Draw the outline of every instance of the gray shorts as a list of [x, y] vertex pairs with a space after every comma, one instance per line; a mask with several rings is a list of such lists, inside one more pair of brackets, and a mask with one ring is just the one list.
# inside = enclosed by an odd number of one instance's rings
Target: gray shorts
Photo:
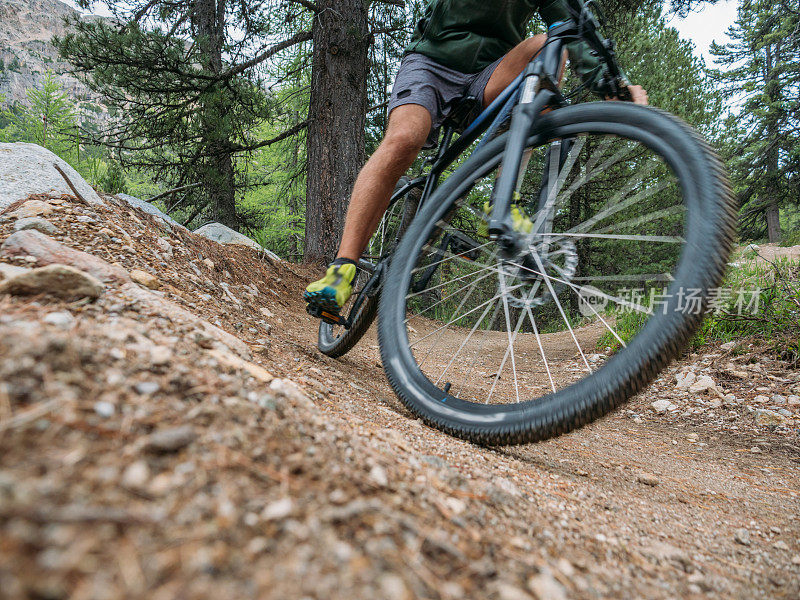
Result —
[[482, 101], [484, 90], [492, 74], [502, 59], [497, 60], [477, 73], [466, 74], [449, 68], [420, 53], [409, 53], [404, 56], [394, 83], [388, 107], [389, 114], [396, 107], [407, 104], [415, 104], [423, 106], [429, 111], [432, 121], [432, 127], [425, 148], [436, 146], [438, 135], [438, 129], [459, 101], [466, 96], [474, 96]]

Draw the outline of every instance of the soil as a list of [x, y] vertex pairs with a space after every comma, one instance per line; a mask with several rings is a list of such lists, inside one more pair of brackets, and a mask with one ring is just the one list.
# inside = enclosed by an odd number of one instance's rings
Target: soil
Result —
[[[415, 419], [394, 396], [382, 371], [374, 329], [347, 356], [334, 361], [315, 350], [317, 323], [304, 312], [300, 292], [315, 270], [266, 260], [251, 249], [220, 245], [170, 228], [149, 216], [109, 199], [108, 207], [86, 207], [67, 196], [55, 200], [47, 219], [61, 230], [52, 238], [132, 271], [137, 269], [157, 277], [156, 291], [110, 282], [97, 302], [66, 302], [50, 296], [0, 296], [0, 598], [496, 598], [501, 600], [579, 598], [793, 598], [800, 596], [800, 451], [798, 407], [787, 400], [800, 389], [799, 373], [745, 345], [688, 356], [663, 373], [653, 386], [616, 413], [579, 431], [548, 442], [513, 448], [483, 448], [446, 436]], [[676, 388], [676, 376], [690, 371], [715, 378], [720, 394], [696, 394]], [[790, 414], [775, 426], [757, 421], [757, 411], [779, 407]], [[0, 243], [13, 232], [13, 222], [0, 215]], [[577, 331], [587, 343], [600, 333], [595, 325]], [[576, 358], [556, 333], [548, 342], [564, 346], [564, 361]], [[213, 325], [236, 337], [247, 346], [213, 334]], [[34, 260], [0, 258], [18, 266], [35, 266]], [[668, 399], [671, 407], [659, 413], [650, 405]]]

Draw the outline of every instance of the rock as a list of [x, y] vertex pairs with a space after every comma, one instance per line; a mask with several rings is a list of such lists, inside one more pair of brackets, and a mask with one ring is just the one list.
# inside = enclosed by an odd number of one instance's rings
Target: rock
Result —
[[143, 460], [138, 460], [127, 467], [122, 476], [121, 483], [123, 487], [135, 490], [140, 490], [145, 487], [150, 478], [150, 471], [147, 463]]
[[0, 210], [19, 200], [26, 198], [34, 194], [47, 194], [56, 196], [67, 195], [74, 196], [75, 194], [61, 174], [54, 168], [57, 163], [86, 202], [100, 205], [105, 204], [93, 189], [71, 166], [51, 152], [35, 144], [25, 143], [0, 143]]
[[530, 577], [527, 583], [528, 588], [534, 595], [537, 600], [566, 600], [567, 597], [565, 588], [549, 573], [541, 573], [541, 574]]
[[723, 344], [719, 347], [724, 351], [729, 352], [735, 348], [737, 344], [737, 342], [732, 341]]
[[215, 264], [212, 260], [208, 258], [204, 258], [202, 262], [208, 268], [212, 270], [214, 269], [215, 265]]
[[158, 238], [157, 243], [159, 250], [166, 259], [172, 259], [174, 254], [172, 245], [166, 240], [162, 238]]
[[670, 410], [673, 410], [677, 408], [674, 404], [669, 401], [665, 399], [661, 399], [653, 402], [651, 406], [655, 412], [659, 414], [663, 414]]
[[129, 205], [139, 209], [146, 213], [161, 219], [169, 226], [178, 228], [183, 230], [188, 231], [185, 227], [170, 217], [152, 204], [131, 195], [121, 193], [113, 197], [124, 202]]
[[515, 585], [502, 581], [496, 581], [493, 586], [497, 600], [531, 600], [531, 596], [526, 592]]
[[66, 311], [55, 312], [49, 313], [43, 318], [43, 322], [60, 327], [66, 328], [71, 326], [74, 323], [75, 319], [72, 314]]
[[800, 396], [796, 395], [791, 395], [787, 397], [787, 405], [792, 406], [800, 406]]
[[691, 393], [699, 394], [709, 390], [716, 390], [716, 384], [712, 378], [707, 375], [705, 375], [698, 378], [694, 383], [689, 386], [688, 391]]
[[737, 529], [734, 533], [734, 538], [735, 542], [745, 546], [750, 546], [751, 544], [750, 532], [746, 528]]
[[[36, 230], [49, 235], [53, 235], [59, 233], [59, 229], [49, 221], [43, 218], [34, 216], [35, 217], [26, 217], [18, 219], [14, 225], [13, 229], [14, 231], [31, 230]], [[31, 203], [29, 201], [26, 205]]]
[[764, 395], [757, 395], [753, 400], [753, 402], [758, 403], [765, 403], [769, 402], [769, 397]]
[[58, 264], [67, 265], [83, 271], [104, 282], [111, 282], [128, 283], [130, 279], [126, 271], [120, 267], [112, 265], [101, 259], [90, 254], [70, 248], [52, 239], [38, 231], [27, 230], [12, 233], [0, 247], [0, 257], [20, 257], [31, 256], [37, 258], [37, 264], [43, 265]]
[[688, 371], [690, 372], [680, 373], [676, 374], [676, 389], [686, 390], [695, 382], [697, 378], [694, 372]]
[[250, 247], [264, 253], [271, 259], [277, 261], [282, 260], [277, 255], [261, 246], [253, 240], [220, 223], [209, 223], [194, 231], [195, 234], [223, 245], [240, 245]]
[[781, 408], [782, 409], [777, 410], [778, 414], [788, 418], [793, 416], [793, 413], [787, 409]]
[[197, 437], [197, 435], [191, 426], [181, 426], [179, 427], [160, 430], [148, 436], [144, 445], [144, 449], [149, 452], [158, 453], [168, 453], [175, 452], [191, 444]]
[[777, 426], [785, 424], [787, 420], [784, 416], [774, 411], [765, 409], [757, 409], [755, 412], [755, 419], [757, 424], [765, 426]]
[[105, 401], [99, 401], [94, 404], [94, 409], [95, 413], [104, 418], [109, 418], [113, 416], [115, 412], [115, 407], [112, 403]]
[[723, 403], [722, 399], [717, 398], [710, 400], [708, 403], [709, 408], [714, 409], [718, 409], [722, 407]]
[[787, 402], [787, 400], [785, 396], [778, 394], [774, 394], [771, 398], [772, 403], [780, 405], [788, 403]]
[[650, 473], [642, 473], [637, 476], [637, 482], [653, 487], [657, 486], [661, 481], [654, 475]]
[[285, 497], [266, 506], [261, 513], [261, 518], [266, 521], [280, 520], [289, 516], [292, 512], [294, 507], [291, 498]]
[[138, 393], [142, 395], [151, 395], [159, 391], [160, 387], [158, 383], [150, 381], [146, 381], [134, 384], [134, 390]]
[[52, 213], [54, 208], [50, 203], [40, 200], [32, 199], [26, 201], [15, 210], [7, 214], [7, 218], [21, 220], [34, 218], [43, 215], [48, 215]]
[[0, 284], [0, 293], [7, 293], [15, 295], [24, 295], [47, 294], [66, 299], [97, 298], [103, 293], [104, 287], [102, 283], [87, 273], [69, 266], [58, 264], [52, 264], [47, 266], [33, 269], [4, 280]]
[[0, 281], [4, 280], [23, 273], [30, 271], [30, 268], [16, 266], [5, 263], [0, 263]]
[[754, 446], [749, 449], [749, 452], [753, 453], [758, 454], [762, 452], [759, 446]]
[[790, 549], [787, 543], [781, 540], [777, 540], [773, 545], [774, 548], [778, 550], [782, 550], [787, 551]]
[[799, 554], [792, 556], [791, 563], [794, 565], [800, 565], [800, 554]]
[[385, 469], [378, 465], [376, 465], [369, 471], [369, 478], [376, 484], [381, 487], [387, 487], [389, 482]]
[[378, 586], [380, 590], [379, 597], [388, 600], [409, 600], [411, 596], [404, 581], [399, 575], [392, 573], [384, 573], [378, 577]]
[[130, 271], [130, 277], [132, 281], [145, 287], [153, 290], [157, 289], [162, 285], [158, 278], [151, 274], [141, 270], [134, 269]]
[[156, 345], [150, 348], [150, 364], [158, 366], [168, 364], [171, 360], [173, 356], [173, 353], [171, 349], [165, 346]]

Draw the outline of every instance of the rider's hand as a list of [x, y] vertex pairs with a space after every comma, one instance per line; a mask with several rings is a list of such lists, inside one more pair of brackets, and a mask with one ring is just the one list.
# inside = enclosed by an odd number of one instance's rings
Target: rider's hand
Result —
[[[648, 105], [649, 101], [647, 92], [642, 86], [636, 85], [628, 85], [627, 88], [632, 100], [635, 104]], [[617, 101], [619, 99], [616, 97], [607, 97], [607, 100]]]

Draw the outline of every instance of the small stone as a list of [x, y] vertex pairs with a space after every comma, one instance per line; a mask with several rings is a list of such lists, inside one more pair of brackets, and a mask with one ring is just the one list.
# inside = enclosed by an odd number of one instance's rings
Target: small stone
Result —
[[173, 353], [171, 349], [165, 346], [156, 345], [150, 348], [150, 363], [157, 366], [165, 365], [170, 362], [173, 356]]
[[791, 561], [793, 565], [800, 565], [800, 554], [797, 554], [792, 557]]
[[150, 395], [154, 394], [159, 391], [160, 385], [156, 382], [148, 381], [143, 382], [139, 382], [134, 385], [134, 390], [138, 393], [142, 395]]
[[755, 412], [755, 419], [757, 424], [764, 426], [777, 426], [785, 424], [787, 420], [784, 416], [774, 411], [765, 409], [757, 409]]
[[53, 212], [54, 208], [51, 204], [40, 200], [28, 200], [13, 212], [9, 213], [10, 218], [20, 219], [34, 217], [42, 215], [47, 215]]
[[538, 600], [566, 600], [566, 590], [553, 576], [548, 573], [541, 573], [541, 574], [530, 577], [527, 583], [529, 589]]
[[135, 490], [139, 490], [143, 488], [150, 479], [150, 471], [147, 463], [143, 460], [139, 460], [129, 465], [124, 471], [121, 482], [123, 487]]
[[726, 351], [724, 352], [729, 352], [735, 348], [737, 344], [737, 342], [732, 341], [723, 344], [720, 346], [721, 350]]
[[75, 220], [82, 223], [95, 223], [96, 219], [86, 215], [80, 215], [76, 217], [75, 216]]
[[161, 283], [158, 278], [149, 273], [134, 268], [130, 273], [131, 278], [134, 282], [147, 288], [155, 290], [161, 287]]
[[259, 310], [262, 315], [268, 318], [270, 318], [274, 317], [274, 314], [269, 309], [265, 307], [261, 307]]
[[169, 259], [173, 258], [173, 248], [171, 244], [166, 240], [162, 238], [158, 238], [156, 243], [160, 251], [165, 258]]
[[26, 217], [17, 220], [13, 228], [15, 232], [29, 229], [36, 230], [42, 233], [50, 235], [54, 235], [59, 233], [59, 229], [49, 221], [41, 217]]
[[787, 400], [785, 396], [779, 394], [776, 394], [772, 395], [771, 400], [773, 404], [777, 404], [779, 405], [786, 404]]
[[773, 545], [774, 549], [788, 551], [789, 547], [787, 543], [782, 540], [777, 540]]
[[269, 546], [269, 542], [267, 538], [259, 536], [250, 540], [247, 546], [246, 550], [249, 555], [254, 556], [258, 555], [265, 551]]
[[757, 395], [753, 400], [753, 402], [758, 403], [765, 403], [769, 402], [769, 397], [764, 395]]
[[787, 399], [787, 405], [792, 406], [800, 406], [800, 396], [796, 395], [790, 395]]
[[660, 481], [656, 476], [650, 473], [642, 473], [637, 476], [637, 482], [653, 487], [659, 485]]
[[697, 442], [699, 439], [699, 435], [696, 433], [691, 433], [687, 435], [687, 439], [692, 442]]
[[105, 401], [99, 401], [94, 404], [94, 409], [95, 413], [104, 418], [109, 418], [113, 416], [115, 412], [115, 407], [112, 403]]
[[215, 264], [211, 259], [205, 258], [202, 262], [208, 268], [213, 270], [215, 266]]
[[380, 465], [376, 465], [370, 470], [369, 475], [370, 479], [376, 484], [381, 487], [385, 487], [388, 486], [388, 477], [385, 470]]
[[293, 503], [290, 497], [285, 497], [268, 505], [264, 508], [261, 514], [261, 519], [268, 521], [280, 520], [286, 518], [292, 513], [293, 507]]
[[383, 573], [378, 579], [378, 586], [380, 590], [380, 597], [389, 600], [409, 600], [411, 596], [404, 581], [399, 575], [392, 573]]
[[684, 390], [688, 389], [696, 380], [696, 374], [690, 371], [689, 372], [681, 373], [676, 374], [676, 389]]
[[759, 446], [754, 446], [749, 449], [749, 452], [756, 454], [761, 453], [762, 451]]
[[722, 399], [717, 398], [710, 400], [708, 403], [709, 408], [714, 409], [718, 409], [722, 407], [723, 403]]
[[175, 452], [191, 444], [197, 437], [197, 435], [191, 426], [182, 426], [178, 427], [160, 430], [148, 436], [144, 445], [144, 450], [155, 453], [168, 453]]
[[523, 590], [512, 584], [501, 581], [497, 581], [494, 586], [496, 591], [496, 596], [498, 600], [531, 600], [531, 596]]
[[694, 383], [689, 386], [688, 390], [690, 393], [699, 394], [707, 391], [716, 389], [716, 384], [712, 378], [707, 375], [705, 375], [698, 378]]
[[97, 298], [103, 293], [104, 287], [102, 283], [91, 275], [75, 268], [60, 264], [53, 264], [30, 270], [4, 280], [0, 284], [0, 293], [8, 293], [14, 295], [28, 295], [47, 294], [66, 299]]
[[750, 546], [751, 544], [750, 532], [746, 529], [742, 528], [738, 529], [734, 532], [734, 540], [738, 543], [745, 546]]
[[60, 327], [65, 328], [70, 327], [76, 321], [72, 314], [66, 311], [55, 312], [49, 313], [43, 318], [43, 322]]
[[677, 408], [674, 404], [669, 401], [665, 399], [661, 399], [653, 402], [651, 406], [655, 412], [659, 414], [663, 414], [670, 410]]
[[782, 408], [776, 411], [776, 412], [781, 415], [788, 418], [793, 416], [793, 413], [786, 409]]

